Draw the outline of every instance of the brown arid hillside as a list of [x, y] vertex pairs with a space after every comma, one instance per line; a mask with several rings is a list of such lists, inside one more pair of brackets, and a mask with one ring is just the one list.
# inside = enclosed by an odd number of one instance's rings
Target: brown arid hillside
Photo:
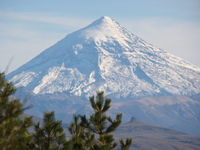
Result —
[[192, 135], [188, 134], [175, 130], [167, 128], [157, 125], [146, 123], [134, 118], [132, 118], [130, 122], [122, 124], [121, 125], [114, 134], [115, 139], [116, 138], [122, 138], [124, 139], [128, 137], [133, 139], [132, 145], [130, 149], [133, 150], [200, 150], [200, 135]]
[[[130, 149], [131, 150], [200, 150], [200, 135], [197, 135], [187, 134], [183, 132], [153, 124], [147, 123], [146, 123], [135, 118], [132, 118], [130, 122], [126, 123], [122, 123], [113, 134], [116, 140], [121, 139], [132, 138], [132, 145]], [[66, 134], [66, 137], [69, 138], [71, 137], [69, 132], [68, 129], [68, 125], [70, 124], [64, 123], [62, 125]], [[42, 119], [38, 117], [34, 116], [33, 117], [33, 121], [42, 123]]]

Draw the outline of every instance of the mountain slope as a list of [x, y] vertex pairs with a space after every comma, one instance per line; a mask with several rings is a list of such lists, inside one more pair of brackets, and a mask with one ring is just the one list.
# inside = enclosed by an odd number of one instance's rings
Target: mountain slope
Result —
[[114, 133], [114, 137], [125, 139], [129, 137], [133, 139], [131, 148], [129, 149], [146, 150], [175, 150], [179, 149], [184, 150], [198, 150], [200, 146], [200, 136], [190, 135], [174, 130], [160, 126], [143, 122], [137, 119], [133, 118], [130, 122], [126, 123], [120, 125], [116, 131]]
[[174, 94], [179, 95], [192, 95], [200, 92], [200, 68], [193, 65], [181, 59], [153, 46], [131, 33], [119, 24], [108, 17], [102, 17], [88, 26], [68, 35], [63, 39], [40, 54], [24, 65], [8, 75], [8, 78], [18, 87], [23, 86], [37, 94], [60, 92], [64, 91], [86, 99], [98, 90], [104, 90], [108, 97], [112, 98], [114, 101], [135, 99], [147, 96], [166, 95], [170, 95]]
[[[114, 118], [117, 113], [123, 113], [122, 119], [123, 123], [129, 122], [132, 117], [135, 117], [142, 121], [163, 126], [181, 131], [187, 133], [200, 135], [200, 129], [199, 131], [200, 123], [200, 102], [196, 101], [184, 96], [162, 96], [158, 97], [146, 97], [141, 99], [135, 100], [129, 100], [121, 102], [111, 102], [111, 109], [106, 114]], [[28, 98], [28, 101], [26, 105], [32, 105], [33, 107], [25, 111], [27, 112], [25, 113], [37, 116], [43, 118], [43, 111], [55, 111], [55, 115], [57, 119], [61, 120], [65, 123], [70, 123], [72, 120], [74, 114], [84, 114], [88, 116], [92, 113], [92, 109], [88, 100], [83, 100], [79, 97], [65, 92], [57, 92], [53, 94], [36, 94], [23, 88], [19, 88], [15, 96], [20, 99], [24, 99]]]
[[129, 121], [131, 117], [135, 117], [145, 122], [151, 123], [178, 130], [186, 133], [195, 134], [200, 134], [199, 128], [200, 126], [200, 102], [196, 101], [184, 96], [161, 96], [157, 97], [148, 97], [142, 98], [138, 100], [133, 100], [121, 102], [116, 102], [112, 104], [111, 111], [109, 115], [114, 116], [112, 115], [119, 112], [123, 114], [123, 122], [125, 122]]
[[[27, 102], [24, 104], [27, 106], [32, 106], [31, 108], [26, 110], [25, 113], [28, 114], [33, 115], [38, 117], [43, 118], [43, 113], [46, 111], [54, 111], [55, 113], [56, 118], [63, 121], [64, 123], [68, 123], [71, 121], [72, 121], [74, 113], [75, 114], [89, 114], [87, 108], [88, 106], [89, 108], [89, 101], [80, 99], [80, 97], [72, 95], [72, 94], [65, 92], [59, 93], [61, 92], [56, 92], [53, 94], [35, 94], [31, 91], [30, 91], [23, 87], [19, 87], [21, 88], [18, 88], [16, 94], [15, 92], [15, 97], [16, 97], [22, 100], [26, 100], [27, 98]], [[89, 109], [90, 111], [92, 110], [90, 109]]]
[[[126, 123], [122, 123], [113, 134], [114, 138], [118, 141], [118, 139], [126, 139], [127, 137], [132, 138], [132, 144], [130, 148], [130, 150], [134, 149], [141, 150], [175, 150], [179, 149], [184, 150], [199, 150], [200, 144], [200, 135], [194, 135], [188, 134], [175, 130], [157, 125], [146, 123], [135, 118], [132, 118], [130, 122]], [[68, 138], [71, 138], [71, 136], [68, 129], [69, 124], [67, 124], [63, 123], [62, 125], [65, 133]], [[36, 123], [38, 122], [42, 123], [42, 119], [35, 116], [33, 116], [33, 120], [35, 124]]]

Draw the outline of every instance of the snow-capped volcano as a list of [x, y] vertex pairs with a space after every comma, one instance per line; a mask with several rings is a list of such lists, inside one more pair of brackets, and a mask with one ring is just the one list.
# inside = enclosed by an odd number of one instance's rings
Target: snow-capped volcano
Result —
[[70, 34], [54, 45], [47, 49], [27, 63], [8, 75], [8, 78], [18, 87], [23, 86], [37, 94], [41, 94], [59, 92], [65, 91], [75, 95], [87, 98], [92, 95], [98, 90], [102, 90], [105, 91], [106, 95], [114, 100], [128, 100], [146, 96], [163, 95], [169, 95], [173, 94], [180, 95], [191, 95], [200, 92], [200, 68], [189, 63], [178, 57], [172, 55], [160, 49], [153, 46], [130, 32], [115, 21], [107, 17], [102, 17], [88, 26]]

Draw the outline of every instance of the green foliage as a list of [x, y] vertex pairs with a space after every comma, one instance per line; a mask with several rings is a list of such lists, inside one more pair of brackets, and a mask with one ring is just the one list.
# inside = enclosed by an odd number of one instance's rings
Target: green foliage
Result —
[[[68, 129], [72, 137], [67, 141], [61, 125], [61, 121], [56, 121], [54, 112], [44, 112], [43, 124], [42, 126], [38, 123], [34, 125], [34, 133], [31, 133], [27, 130], [33, 125], [32, 118], [23, 115], [24, 111], [29, 107], [24, 108], [23, 104], [17, 99], [12, 96], [16, 90], [12, 83], [6, 81], [4, 73], [0, 73], [0, 149], [5, 150], [73, 150], [112, 150], [116, 148], [117, 144], [112, 134], [111, 133], [117, 129], [121, 122], [122, 114], [116, 114], [115, 120], [105, 114], [110, 108], [111, 99], [104, 99], [104, 92], [97, 92], [96, 100], [94, 96], [90, 97], [90, 102], [94, 112], [88, 119], [84, 116], [78, 115], [74, 115], [74, 119], [71, 123]], [[121, 150], [128, 150], [132, 142], [132, 139], [127, 138], [125, 142], [122, 140], [119, 141]]]
[[12, 83], [6, 81], [4, 73], [0, 73], [0, 149], [5, 150], [11, 150], [26, 149], [28, 148], [30, 143], [31, 143], [31, 135], [28, 131], [28, 129], [32, 124], [32, 122], [31, 117], [25, 117], [24, 120], [22, 115], [25, 109], [27, 109], [28, 108], [23, 108], [23, 104], [21, 103], [19, 99], [12, 97], [12, 94], [14, 94], [16, 90]]
[[86, 129], [84, 127], [80, 125], [80, 120], [81, 116], [79, 115], [74, 115], [74, 121], [72, 122], [71, 123], [69, 127], [68, 128], [71, 135], [72, 136], [70, 140], [69, 141], [70, 149], [77, 150], [88, 150], [93, 148], [94, 144], [94, 134], [93, 134], [84, 130]]
[[79, 120], [80, 116], [78, 115], [74, 115], [74, 122], [71, 122], [71, 123], [68, 129], [69, 129], [70, 133], [72, 137], [70, 141], [71, 145], [71, 149], [77, 150], [81, 150], [84, 149], [84, 129], [83, 127], [79, 125]]
[[130, 148], [132, 141], [132, 139], [128, 138], [127, 137], [125, 144], [124, 142], [121, 138], [120, 140], [120, 144], [121, 150], [128, 150]]
[[[111, 99], [105, 99], [104, 96], [104, 92], [97, 92], [96, 100], [95, 100], [94, 96], [90, 97], [90, 102], [94, 112], [90, 117], [88, 120], [85, 115], [83, 116], [81, 116], [81, 121], [80, 125], [87, 129], [88, 131], [98, 135], [98, 139], [96, 143], [95, 141], [93, 148], [96, 150], [111, 150], [116, 148], [117, 144], [118, 143], [114, 142], [115, 140], [111, 134], [110, 133], [116, 130], [118, 126], [119, 126], [121, 122], [122, 114], [117, 114], [115, 119], [113, 120], [110, 116], [106, 116], [105, 112], [108, 111], [111, 106], [110, 103], [111, 103]], [[125, 144], [122, 139], [121, 141], [121, 149], [129, 148], [132, 140], [128, 139], [127, 139]]]
[[65, 134], [63, 133], [63, 129], [61, 125], [61, 121], [59, 121], [55, 120], [55, 116], [54, 112], [44, 112], [43, 126], [40, 126], [40, 123], [38, 123], [34, 125], [35, 129], [35, 134], [34, 132], [33, 137], [34, 145], [35, 149], [40, 150], [58, 150], [62, 149], [64, 144], [66, 144]]

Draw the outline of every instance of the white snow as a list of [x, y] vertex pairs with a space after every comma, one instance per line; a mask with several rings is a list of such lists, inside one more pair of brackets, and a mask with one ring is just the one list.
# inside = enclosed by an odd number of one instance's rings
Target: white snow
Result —
[[115, 21], [107, 17], [102, 17], [88, 26], [70, 34], [60, 41], [40, 54], [32, 60], [9, 75], [8, 77], [17, 87], [24, 86], [36, 93], [50, 93], [66, 91], [73, 94], [87, 98], [92, 95], [98, 90], [105, 90], [108, 96], [109, 96], [115, 100], [128, 100], [140, 97], [156, 95], [166, 95], [171, 94], [182, 95], [180, 94], [191, 95], [200, 92], [200, 68], [193, 65], [181, 59], [151, 45], [128, 31]]

